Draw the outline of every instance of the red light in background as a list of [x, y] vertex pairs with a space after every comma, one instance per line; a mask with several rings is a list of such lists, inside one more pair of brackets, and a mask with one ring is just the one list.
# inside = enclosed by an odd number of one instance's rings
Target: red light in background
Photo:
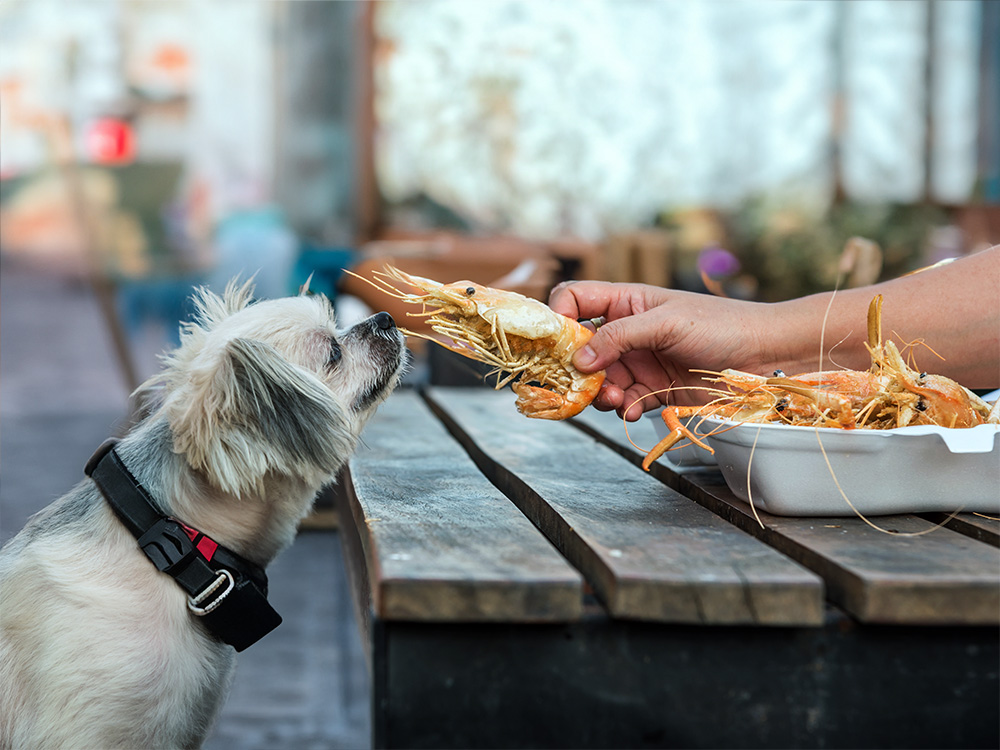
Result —
[[92, 162], [102, 164], [120, 164], [132, 162], [135, 156], [135, 138], [133, 129], [129, 123], [121, 119], [108, 117], [95, 120], [91, 125], [86, 135], [86, 147], [88, 156]]

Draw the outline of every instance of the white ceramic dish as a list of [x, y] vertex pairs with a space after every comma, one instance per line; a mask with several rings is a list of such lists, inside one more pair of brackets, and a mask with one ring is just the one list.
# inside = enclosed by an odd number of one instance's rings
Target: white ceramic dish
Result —
[[[659, 461], [664, 462], [672, 469], [689, 469], [709, 466], [713, 467], [718, 464], [714, 455], [684, 439], [682, 446], [666, 452]], [[652, 422], [658, 440], [662, 440], [669, 433], [661, 415], [661, 410], [657, 409], [646, 413], [642, 416]], [[690, 429], [694, 429], [697, 424], [701, 421], [701, 417], [693, 417], [688, 420], [682, 420]], [[700, 432], [707, 431], [704, 427]]]
[[791, 427], [779, 424], [738, 424], [711, 417], [705, 420], [701, 432], [719, 429], [709, 440], [722, 473], [734, 494], [748, 502], [748, 473], [753, 505], [771, 514], [794, 516], [850, 516], [855, 514], [844, 496], [864, 515], [961, 510], [1000, 515], [1000, 425], [983, 425], [966, 429], [919, 426], [888, 430], [843, 430], [832, 428]]

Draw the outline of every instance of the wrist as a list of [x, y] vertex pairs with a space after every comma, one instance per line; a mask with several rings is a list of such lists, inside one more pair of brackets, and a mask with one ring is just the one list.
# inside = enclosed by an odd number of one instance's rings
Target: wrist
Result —
[[[773, 371], [780, 370], [790, 376], [817, 370], [820, 362], [820, 342], [826, 305], [830, 301], [807, 297], [767, 304], [767, 320], [761, 332], [762, 352], [759, 374], [770, 375]], [[824, 340], [823, 349], [829, 348]]]
[[856, 295], [846, 291], [835, 294], [823, 293], [769, 305], [769, 323], [765, 340], [770, 342], [771, 348], [765, 352], [767, 373], [779, 368], [789, 375], [841, 368], [866, 370], [871, 361], [864, 344], [867, 338], [866, 312], [857, 305]]

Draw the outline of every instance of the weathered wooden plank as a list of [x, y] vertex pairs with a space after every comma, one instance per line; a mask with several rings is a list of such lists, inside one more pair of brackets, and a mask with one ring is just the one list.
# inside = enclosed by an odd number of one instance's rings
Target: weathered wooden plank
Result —
[[823, 619], [823, 592], [820, 580], [791, 560], [755, 540], [625, 462], [619, 456], [566, 423], [527, 420], [515, 411], [510, 394], [483, 390], [433, 389], [427, 394], [436, 411], [456, 434], [482, 469], [584, 574], [601, 600], [614, 616], [670, 622], [727, 624], [818, 625]]
[[[1000, 620], [1000, 550], [947, 528], [939, 528], [921, 536], [888, 535], [873, 528], [859, 518], [788, 518], [757, 512], [764, 526], [759, 525], [749, 505], [735, 498], [719, 472], [703, 472], [680, 475], [659, 464], [654, 464], [651, 474], [823, 576], [830, 600], [864, 622], [911, 624], [997, 624]], [[600, 437], [636, 463], [642, 456], [625, 438], [620, 419], [591, 410], [576, 420], [589, 434]], [[892, 516], [873, 519], [880, 527], [909, 534], [934, 528], [932, 523], [916, 516]], [[652, 427], [640, 423], [629, 429], [635, 442], [644, 448]]]
[[566, 621], [578, 618], [582, 612], [583, 578], [481, 473], [414, 392], [398, 391], [383, 405], [364, 432], [363, 445], [350, 463], [350, 501], [353, 519], [361, 538], [375, 615], [384, 619], [472, 621]]
[[947, 513], [928, 513], [921, 516], [934, 523], [942, 523], [949, 528], [970, 537], [989, 544], [995, 547], [1000, 547], [1000, 520], [982, 514], [966, 513], [961, 513], [951, 518]]

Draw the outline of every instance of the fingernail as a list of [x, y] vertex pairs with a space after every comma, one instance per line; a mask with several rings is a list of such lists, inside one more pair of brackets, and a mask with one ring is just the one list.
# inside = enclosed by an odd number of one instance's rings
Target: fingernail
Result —
[[591, 347], [587, 345], [577, 352], [574, 357], [575, 364], [580, 367], [587, 367], [595, 362], [597, 355]]

